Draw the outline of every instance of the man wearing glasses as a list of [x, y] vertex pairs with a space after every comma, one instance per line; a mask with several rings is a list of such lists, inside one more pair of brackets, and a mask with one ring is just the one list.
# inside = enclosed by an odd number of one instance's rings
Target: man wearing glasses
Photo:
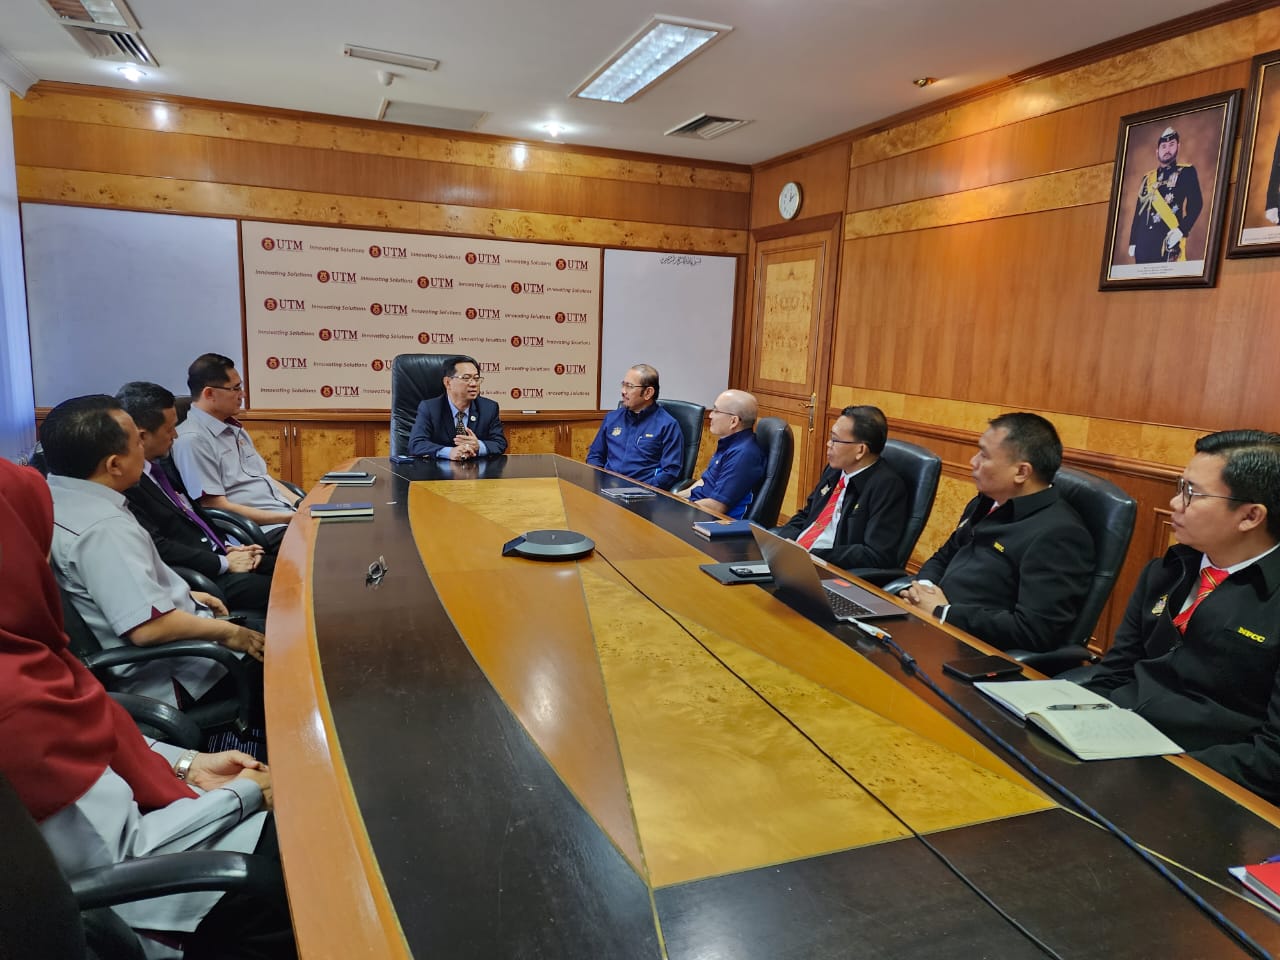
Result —
[[479, 374], [478, 363], [470, 356], [456, 356], [445, 362], [443, 372], [444, 394], [419, 403], [407, 450], [412, 456], [452, 460], [472, 460], [479, 457], [503, 455], [507, 445], [497, 402], [479, 395], [484, 378]]
[[895, 553], [907, 521], [908, 499], [904, 482], [880, 457], [887, 440], [888, 429], [885, 415], [878, 407], [862, 405], [846, 407], [832, 427], [827, 446], [828, 467], [803, 508], [775, 532], [798, 543], [817, 556], [843, 568], [895, 566]]
[[1251, 430], [1217, 432], [1200, 438], [1170, 502], [1175, 545], [1144, 568], [1113, 643], [1100, 665], [1063, 675], [1144, 716], [1197, 759], [1274, 803], [1280, 800], [1280, 550], [1280, 434]]
[[764, 452], [755, 440], [754, 425], [758, 410], [756, 398], [748, 392], [737, 390], [726, 390], [717, 397], [710, 413], [710, 433], [719, 438], [715, 452], [696, 484], [681, 494], [699, 506], [708, 507], [735, 519], [741, 519], [752, 501], [754, 493], [764, 475], [765, 465]]
[[647, 364], [638, 364], [629, 369], [621, 384], [621, 406], [607, 414], [588, 451], [586, 462], [665, 490], [672, 486], [680, 475], [684, 440], [678, 422], [657, 404], [659, 389], [659, 371]]
[[242, 515], [261, 525], [272, 549], [277, 546], [295, 513], [297, 496], [269, 475], [267, 466], [236, 416], [243, 401], [243, 381], [230, 357], [209, 353], [199, 357], [189, 366], [187, 383], [193, 400], [186, 420], [179, 425], [171, 456], [189, 496], [203, 508], [218, 508]]
[[1047, 651], [1061, 646], [1078, 615], [1094, 569], [1094, 544], [1081, 519], [1051, 485], [1061, 464], [1062, 446], [1053, 424], [1033, 413], [1007, 413], [993, 419], [979, 440], [979, 451], [970, 461], [977, 494], [966, 507], [957, 528], [943, 546], [921, 568], [916, 579], [900, 595], [914, 606], [999, 648]]

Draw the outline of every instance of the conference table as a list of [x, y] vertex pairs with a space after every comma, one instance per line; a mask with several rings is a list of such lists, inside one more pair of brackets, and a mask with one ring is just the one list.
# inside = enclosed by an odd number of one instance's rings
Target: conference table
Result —
[[[291, 525], [277, 565], [267, 629], [267, 725], [282, 857], [302, 957], [591, 958], [697, 960], [1025, 957], [1087, 957], [1227, 957], [1250, 955], [1122, 842], [1076, 812], [875, 641], [853, 627], [811, 616], [766, 585], [721, 586], [698, 565], [757, 557], [751, 538], [704, 541], [690, 526], [707, 515], [672, 495], [620, 503], [599, 492], [631, 481], [555, 455], [527, 455], [464, 463], [354, 461], [377, 478], [372, 487], [316, 487]], [[942, 691], [1130, 835], [1266, 950], [1280, 957], [1280, 919], [1248, 899], [1226, 868], [1280, 854], [1280, 811], [1186, 757], [1081, 762], [940, 669], [942, 662], [987, 650], [978, 640], [905, 611], [883, 625]], [[502, 544], [533, 529], [570, 529], [590, 536], [596, 549], [582, 560], [550, 562], [503, 555]], [[312, 521], [306, 505], [327, 500], [373, 502], [373, 519]]]

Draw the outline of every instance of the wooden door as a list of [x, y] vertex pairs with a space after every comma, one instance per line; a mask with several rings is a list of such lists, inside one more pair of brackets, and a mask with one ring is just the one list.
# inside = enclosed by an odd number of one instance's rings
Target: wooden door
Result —
[[795, 442], [795, 459], [782, 511], [784, 518], [800, 506], [825, 466], [825, 442], [829, 427], [826, 415], [839, 243], [839, 219], [834, 217], [829, 229], [765, 239], [755, 244], [752, 275], [751, 348], [748, 360], [747, 387], [758, 398], [761, 416], [777, 416], [789, 422]]

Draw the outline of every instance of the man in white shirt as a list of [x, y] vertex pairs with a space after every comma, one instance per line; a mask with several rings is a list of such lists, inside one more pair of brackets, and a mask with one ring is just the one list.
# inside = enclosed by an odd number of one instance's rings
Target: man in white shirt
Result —
[[244, 391], [243, 380], [229, 357], [211, 353], [200, 356], [189, 367], [188, 384], [193, 402], [186, 420], [180, 425], [171, 455], [189, 495], [204, 508], [218, 508], [242, 515], [261, 525], [273, 547], [278, 544], [296, 511], [298, 496], [270, 475], [251, 438], [235, 416], [242, 404]]

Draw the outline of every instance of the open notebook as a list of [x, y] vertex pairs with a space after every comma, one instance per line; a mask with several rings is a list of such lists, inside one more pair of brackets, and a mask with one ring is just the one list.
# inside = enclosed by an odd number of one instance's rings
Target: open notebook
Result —
[[1018, 717], [1034, 725], [1065, 746], [1082, 760], [1126, 758], [1181, 753], [1183, 749], [1137, 713], [1117, 707], [1102, 697], [1067, 680], [1032, 680], [1004, 682], [980, 682], [973, 684], [979, 691]]

